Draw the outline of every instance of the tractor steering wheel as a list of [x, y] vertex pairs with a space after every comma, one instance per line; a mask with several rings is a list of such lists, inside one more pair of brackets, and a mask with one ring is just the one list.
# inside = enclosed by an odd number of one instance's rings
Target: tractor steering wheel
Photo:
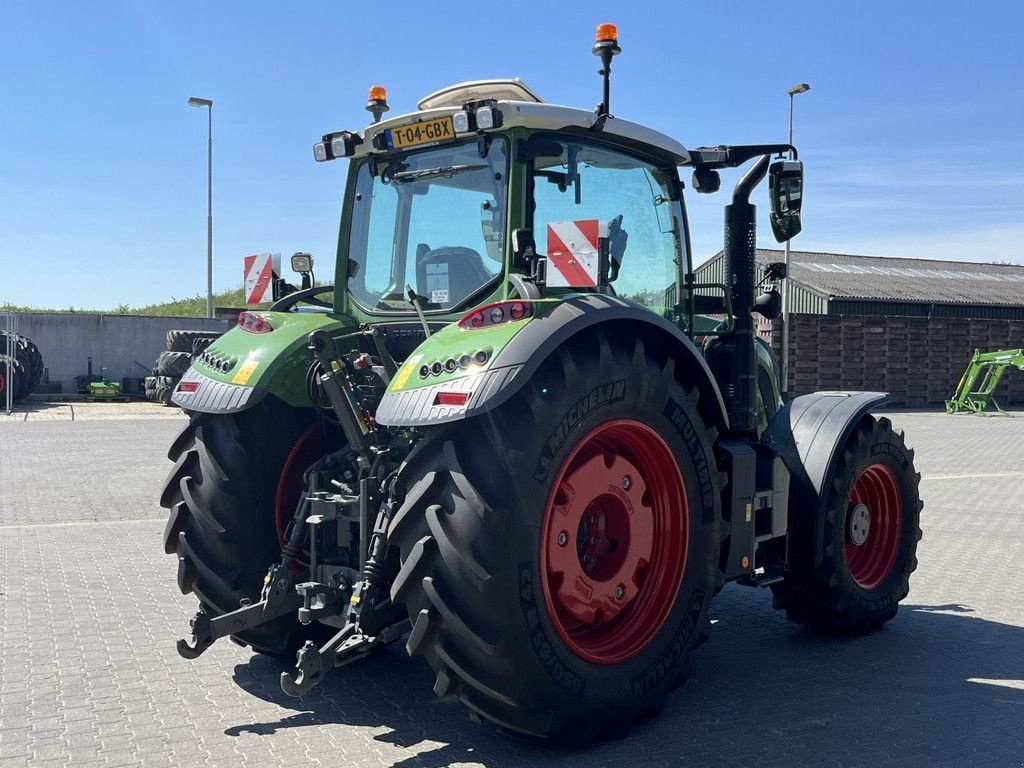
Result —
[[291, 311], [294, 306], [301, 302], [329, 309], [334, 305], [314, 297], [320, 294], [333, 292], [334, 286], [328, 285], [326, 286], [318, 286], [294, 292], [283, 297], [276, 302], [270, 307], [270, 311], [275, 311], [280, 312], [287, 311]]

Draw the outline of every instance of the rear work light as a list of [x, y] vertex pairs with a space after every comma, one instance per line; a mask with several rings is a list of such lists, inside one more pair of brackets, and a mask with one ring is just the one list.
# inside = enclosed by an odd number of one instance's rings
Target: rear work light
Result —
[[238, 327], [245, 331], [252, 333], [266, 333], [274, 330], [272, 324], [266, 319], [260, 315], [249, 311], [243, 311], [239, 313], [238, 322]]
[[526, 301], [514, 300], [516, 301], [504, 301], [486, 305], [468, 313], [458, 321], [458, 326], [466, 331], [524, 319], [533, 315], [533, 305]]

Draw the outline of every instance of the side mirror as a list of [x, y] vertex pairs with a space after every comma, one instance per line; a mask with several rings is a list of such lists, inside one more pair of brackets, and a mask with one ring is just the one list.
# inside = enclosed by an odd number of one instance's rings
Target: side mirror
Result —
[[769, 171], [769, 189], [771, 208], [770, 220], [775, 239], [781, 243], [790, 240], [801, 231], [800, 209], [802, 204], [803, 170], [802, 162], [797, 160], [780, 160], [771, 164]]

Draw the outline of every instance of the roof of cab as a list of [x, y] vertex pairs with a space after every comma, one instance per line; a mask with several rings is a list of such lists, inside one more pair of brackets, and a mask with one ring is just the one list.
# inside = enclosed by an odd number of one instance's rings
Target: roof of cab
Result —
[[[393, 117], [370, 126], [362, 132], [364, 143], [356, 149], [356, 157], [372, 152], [372, 137], [389, 129], [434, 118], [454, 115], [467, 102], [488, 94], [500, 95], [496, 103], [503, 116], [503, 129], [518, 126], [536, 129], [557, 131], [569, 128], [592, 129], [597, 119], [593, 111], [545, 103], [519, 79], [503, 80], [469, 81], [442, 89], [419, 101], [426, 109]], [[651, 146], [671, 156], [677, 165], [687, 165], [690, 160], [689, 152], [682, 144], [667, 135], [633, 122], [609, 116], [600, 132]], [[518, 99], [500, 98], [500, 96], [518, 96]]]

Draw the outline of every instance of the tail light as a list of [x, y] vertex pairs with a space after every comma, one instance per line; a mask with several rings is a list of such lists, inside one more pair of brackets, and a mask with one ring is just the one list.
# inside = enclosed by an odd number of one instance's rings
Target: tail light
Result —
[[434, 405], [454, 406], [459, 407], [464, 406], [467, 402], [469, 398], [469, 393], [463, 392], [440, 392], [435, 396]]
[[243, 311], [239, 313], [238, 322], [238, 327], [245, 331], [252, 333], [266, 333], [274, 330], [272, 324], [266, 319], [260, 315], [249, 311]]
[[467, 313], [458, 323], [459, 328], [471, 330], [524, 319], [533, 315], [533, 306], [530, 302], [517, 300], [493, 303]]

